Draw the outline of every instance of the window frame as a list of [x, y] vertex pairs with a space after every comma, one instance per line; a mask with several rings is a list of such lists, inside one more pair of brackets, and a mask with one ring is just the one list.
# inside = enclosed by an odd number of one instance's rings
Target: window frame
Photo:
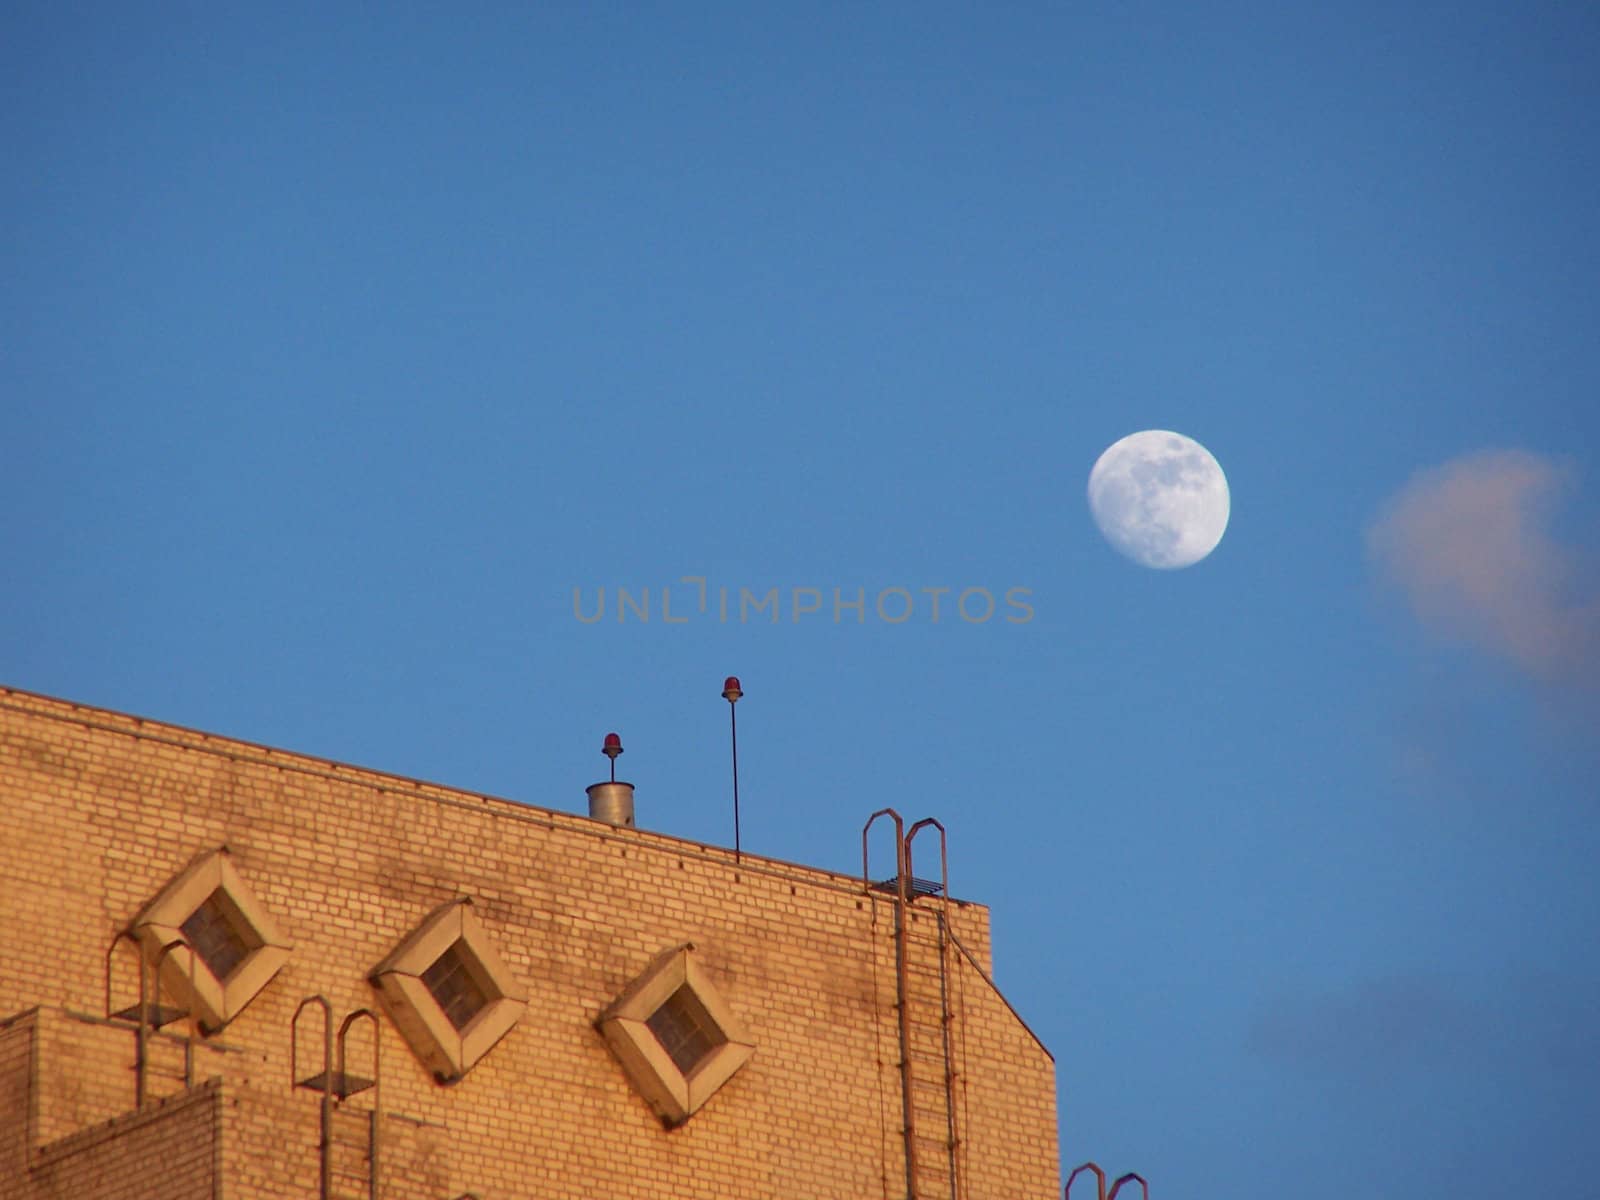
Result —
[[[286, 962], [293, 947], [266, 909], [241, 877], [225, 848], [205, 853], [170, 882], [134, 921], [133, 929], [148, 963], [160, 963], [160, 985], [183, 1006], [192, 1010], [203, 1033], [213, 1034], [228, 1024], [260, 993]], [[197, 953], [183, 928], [205, 905], [220, 896], [219, 915], [249, 949], [225, 977], [218, 977], [202, 953]], [[162, 949], [175, 941], [181, 945], [164, 955]]]
[[[368, 976], [386, 1012], [416, 1055], [441, 1083], [456, 1083], [506, 1035], [525, 1012], [527, 995], [499, 954], [473, 910], [470, 897], [459, 897], [432, 911]], [[458, 1028], [423, 976], [451, 951], [455, 951], [488, 1001]]]
[[[751, 1035], [711, 979], [689, 942], [662, 952], [598, 1017], [595, 1025], [640, 1095], [669, 1130], [682, 1125], [746, 1064], [756, 1049]], [[687, 989], [721, 1039], [685, 1073], [648, 1024], [682, 989]]]

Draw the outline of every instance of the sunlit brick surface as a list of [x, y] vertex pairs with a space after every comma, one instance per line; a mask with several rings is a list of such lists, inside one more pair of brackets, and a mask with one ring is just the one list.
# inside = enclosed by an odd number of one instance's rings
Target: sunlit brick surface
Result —
[[[290, 1016], [306, 995], [326, 995], [337, 1017], [376, 1001], [366, 973], [436, 906], [464, 894], [529, 996], [527, 1015], [457, 1085], [438, 1085], [386, 1019], [382, 1023], [382, 1196], [447, 1200], [470, 1190], [487, 1200], [517, 1197], [848, 1200], [905, 1196], [892, 904], [854, 879], [714, 848], [0, 689], [0, 1091], [0, 1197], [224, 1196], [259, 1200], [318, 1195], [318, 1095], [291, 1087]], [[194, 1050], [196, 1088], [184, 1092], [182, 1041], [157, 1037], [150, 1048], [149, 1107], [134, 1112], [133, 1034], [105, 1023], [105, 956], [114, 934], [197, 855], [221, 847], [295, 946], [286, 966], [227, 1028]], [[1053, 1063], [976, 967], [954, 955], [950, 983], [962, 1195], [969, 1200], [1051, 1200], [1059, 1195]], [[757, 1044], [750, 1063], [680, 1129], [663, 1129], [593, 1028], [597, 1015], [660, 951], [688, 941]], [[975, 959], [989, 968], [988, 910], [976, 904], [951, 905], [952, 925]], [[320, 1071], [320, 1024], [303, 1024], [299, 1075]], [[132, 957], [118, 960], [114, 1004], [133, 1003]], [[370, 1090], [340, 1106], [349, 1125], [372, 1104]], [[933, 901], [922, 900], [916, 927], [931, 937]], [[365, 1041], [352, 1043], [352, 1072], [366, 1068]], [[838, 830], [841, 847], [858, 847], [858, 830]], [[529, 799], [561, 805], [573, 797], [541, 794]]]

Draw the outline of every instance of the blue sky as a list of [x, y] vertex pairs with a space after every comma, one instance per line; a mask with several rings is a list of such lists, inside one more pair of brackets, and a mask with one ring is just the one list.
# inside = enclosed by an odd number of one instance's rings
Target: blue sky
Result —
[[[606, 730], [621, 732], [644, 826], [730, 844], [723, 675], [739, 673], [743, 842], [750, 851], [854, 872], [863, 820], [884, 802], [949, 826], [953, 890], [992, 905], [999, 983], [1058, 1057], [1063, 1161], [1142, 1171], [1162, 1195], [1343, 1197], [1353, 1178], [1399, 1180], [1417, 1197], [1582, 1192], [1600, 1168], [1594, 1083], [1600, 1060], [1600, 757], [1590, 744], [1600, 717], [1600, 418], [1600, 18], [1588, 5], [475, 7], [467, 10], [12, 5], [0, 26], [0, 406], [0, 677], [6, 684], [550, 806], [581, 811]], [[1088, 470], [1109, 443], [1142, 428], [1176, 429], [1205, 443], [1230, 477], [1233, 519], [1217, 552], [1187, 571], [1143, 571], [1103, 543], [1083, 501]], [[736, 619], [739, 588], [784, 599], [779, 622]], [[966, 588], [996, 597], [992, 619], [964, 621], [947, 606]], [[918, 602], [902, 624], [879, 619], [874, 597], [899, 586]], [[616, 620], [616, 588], [652, 592], [651, 620]], [[1006, 621], [1008, 589], [1026, 588], [1031, 620]], [[817, 588], [822, 609], [793, 618], [794, 588]]]

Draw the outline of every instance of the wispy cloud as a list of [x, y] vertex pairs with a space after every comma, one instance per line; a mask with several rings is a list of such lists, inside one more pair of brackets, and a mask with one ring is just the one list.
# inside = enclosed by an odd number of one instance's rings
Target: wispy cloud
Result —
[[1546, 681], [1600, 683], [1600, 586], [1583, 572], [1579, 551], [1556, 540], [1549, 528], [1556, 505], [1570, 487], [1568, 472], [1554, 462], [1525, 451], [1496, 451], [1460, 458], [1416, 474], [1385, 508], [1368, 530], [1368, 549], [1384, 577], [1402, 591], [1419, 622], [1432, 633], [1465, 642], [1508, 661], [1531, 676]]

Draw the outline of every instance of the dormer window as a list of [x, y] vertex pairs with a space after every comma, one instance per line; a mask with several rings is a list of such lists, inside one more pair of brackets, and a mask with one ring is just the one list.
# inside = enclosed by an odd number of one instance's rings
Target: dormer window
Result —
[[[161, 961], [161, 987], [183, 1006], [192, 1009], [205, 1032], [214, 1032], [228, 1023], [263, 989], [288, 958], [290, 946], [267, 911], [236, 870], [225, 849], [204, 855], [165, 887], [133, 923], [148, 962]], [[172, 943], [180, 943], [171, 953], [162, 953]]]
[[369, 975], [383, 1006], [416, 1055], [442, 1083], [459, 1081], [519, 1020], [526, 1007], [526, 994], [497, 952], [486, 930], [474, 915], [470, 899], [464, 897], [436, 908]]
[[751, 1036], [699, 961], [692, 945], [684, 944], [660, 954], [599, 1017], [596, 1025], [638, 1093], [669, 1129], [683, 1124], [744, 1066], [755, 1050]]

